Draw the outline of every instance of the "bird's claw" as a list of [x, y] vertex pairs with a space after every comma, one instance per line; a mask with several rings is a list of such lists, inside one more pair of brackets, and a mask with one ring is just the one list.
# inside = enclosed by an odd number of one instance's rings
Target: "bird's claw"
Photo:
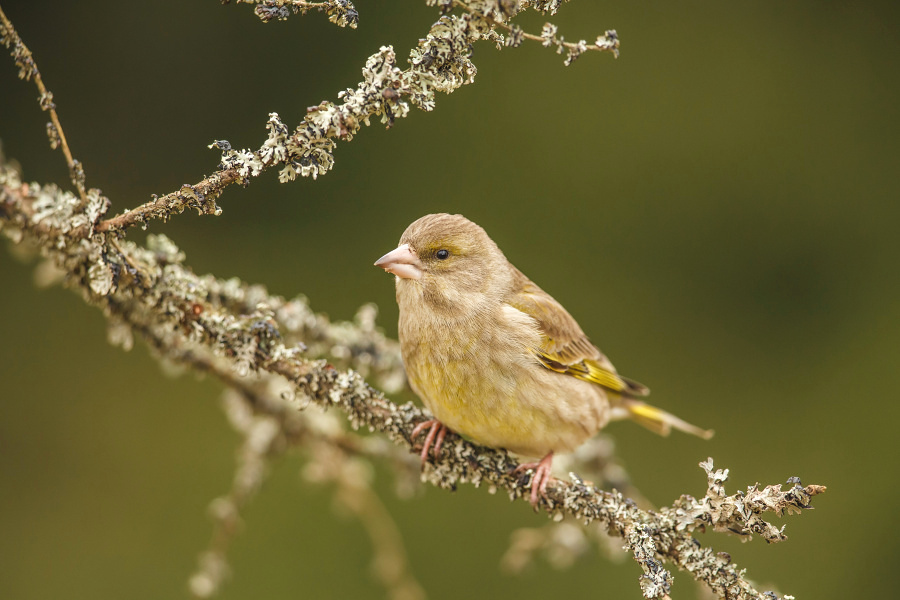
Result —
[[449, 429], [436, 419], [431, 419], [418, 424], [413, 430], [410, 435], [411, 440], [414, 440], [419, 434], [428, 428], [428, 432], [424, 441], [420, 455], [423, 466], [427, 461], [429, 449], [433, 446], [432, 455], [436, 458], [439, 454], [444, 440]]
[[533, 508], [537, 508], [540, 497], [545, 496], [547, 486], [552, 479], [551, 472], [553, 456], [552, 451], [539, 462], [523, 463], [519, 465], [514, 469], [513, 474], [519, 474], [529, 470], [533, 470], [530, 487], [531, 487], [529, 499]]

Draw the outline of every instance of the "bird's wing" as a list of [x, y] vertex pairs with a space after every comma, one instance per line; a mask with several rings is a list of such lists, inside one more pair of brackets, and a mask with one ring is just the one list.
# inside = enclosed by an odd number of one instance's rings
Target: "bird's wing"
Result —
[[646, 386], [618, 375], [613, 365], [603, 353], [589, 340], [573, 317], [553, 298], [512, 266], [514, 273], [514, 292], [508, 302], [511, 306], [535, 319], [543, 335], [541, 347], [532, 350], [543, 366], [549, 369], [595, 383], [628, 397], [643, 397], [650, 393]]

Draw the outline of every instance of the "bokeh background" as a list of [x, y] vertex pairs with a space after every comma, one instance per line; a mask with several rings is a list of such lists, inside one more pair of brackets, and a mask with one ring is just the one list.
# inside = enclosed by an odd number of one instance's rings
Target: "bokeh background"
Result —
[[[709, 443], [677, 434], [663, 440], [627, 422], [609, 428], [635, 485], [658, 505], [706, 488], [698, 462], [710, 456], [733, 472], [729, 490], [796, 477], [829, 487], [811, 512], [784, 520], [790, 540], [774, 546], [706, 534], [762, 583], [803, 598], [884, 597], [893, 593], [900, 535], [897, 450], [900, 319], [897, 173], [899, 169], [897, 3], [746, 2], [571, 2], [552, 20], [569, 40], [616, 28], [622, 40], [622, 58], [589, 53], [565, 69], [561, 57], [535, 43], [499, 52], [487, 44], [475, 47], [476, 83], [439, 100], [435, 113], [414, 112], [388, 132], [376, 124], [336, 149], [336, 168], [325, 177], [280, 185], [274, 172], [224, 194], [221, 218], [186, 215], [150, 227], [175, 239], [195, 270], [257, 282], [284, 296], [306, 293], [316, 309], [345, 320], [364, 302], [377, 302], [385, 331], [397, 335], [393, 285], [371, 262], [394, 245], [407, 223], [431, 211], [461, 212], [485, 227], [515, 264], [564, 303], [623, 373], [650, 385], [655, 402], [718, 433]], [[229, 487], [237, 440], [217, 404], [221, 387], [216, 381], [166, 377], [140, 343], [129, 354], [107, 345], [103, 317], [66, 289], [36, 289], [32, 263], [18, 259], [4, 239], [0, 272], [0, 598], [180, 598], [210, 531], [206, 504]], [[227, 138], [235, 147], [258, 147], [270, 110], [294, 126], [310, 107], [357, 83], [365, 58], [387, 43], [402, 57], [437, 17], [423, 2], [359, 0], [360, 29], [340, 30], [319, 14], [263, 25], [248, 6], [177, 0], [130, 3], [2, 1], [55, 95], [73, 152], [84, 162], [89, 185], [102, 188], [119, 212], [215, 171], [219, 155], [205, 144]], [[453, 494], [429, 488], [412, 500], [395, 499], [386, 472], [378, 485], [405, 537], [413, 568], [431, 598], [639, 597], [637, 564], [614, 564], [595, 552], [564, 572], [542, 564], [520, 576], [505, 575], [498, 566], [513, 529], [546, 523], [522, 504], [466, 487]], [[299, 457], [278, 461], [232, 549], [234, 576], [220, 598], [380, 598], [385, 593], [369, 576], [370, 545], [359, 523], [333, 513], [330, 490], [302, 482]], [[19, 82], [10, 58], [0, 58], [0, 139], [31, 181], [67, 183], [63, 159], [48, 149], [34, 85]], [[676, 573], [676, 597], [694, 598], [698, 590], [687, 576]], [[536, 33], [546, 18], [527, 14], [519, 23]]]

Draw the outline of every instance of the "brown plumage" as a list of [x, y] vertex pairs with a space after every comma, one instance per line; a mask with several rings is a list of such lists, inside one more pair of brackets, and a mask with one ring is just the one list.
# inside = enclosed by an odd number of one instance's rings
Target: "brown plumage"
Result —
[[460, 215], [437, 214], [424, 216], [410, 225], [401, 237], [399, 247], [374, 263], [396, 275], [397, 300], [400, 308], [399, 337], [409, 384], [436, 418], [416, 430], [430, 429], [421, 453], [424, 462], [433, 443], [436, 456], [448, 428], [486, 446], [504, 448], [527, 457], [544, 457], [540, 462], [523, 465], [533, 469], [531, 501], [534, 505], [548, 483], [552, 454], [570, 452], [614, 418], [628, 417], [663, 435], [673, 427], [707, 438], [710, 434], [640, 400], [650, 392], [645, 386], [620, 376], [606, 356], [589, 340], [575, 320], [558, 302], [513, 266], [482, 228]]

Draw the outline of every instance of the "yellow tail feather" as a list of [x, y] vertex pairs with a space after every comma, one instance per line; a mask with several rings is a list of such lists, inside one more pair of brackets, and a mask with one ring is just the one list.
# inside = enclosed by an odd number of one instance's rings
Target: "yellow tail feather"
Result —
[[626, 411], [620, 418], [625, 417], [629, 418], [646, 428], [660, 435], [667, 436], [673, 428], [689, 434], [695, 435], [704, 439], [710, 439], [714, 434], [714, 430], [705, 430], [689, 423], [665, 411], [638, 400], [627, 398], [621, 398], [617, 408], [621, 408]]

